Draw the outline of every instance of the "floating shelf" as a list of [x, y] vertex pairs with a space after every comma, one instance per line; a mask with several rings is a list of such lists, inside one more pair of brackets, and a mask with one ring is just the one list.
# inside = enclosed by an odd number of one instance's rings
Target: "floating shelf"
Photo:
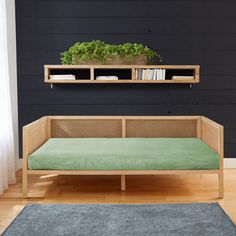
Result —
[[[44, 65], [44, 82], [52, 84], [83, 83], [147, 83], [178, 84], [189, 83], [187, 84], [199, 83], [199, 79], [200, 65]], [[147, 80], [149, 79], [138, 80], [136, 72], [139, 69], [166, 69], [165, 80]], [[71, 74], [75, 75], [76, 79], [74, 80], [50, 80], [50, 75], [63, 75], [65, 74]], [[118, 76], [119, 80], [96, 80], [96, 76], [100, 76], [103, 75], [114, 75]], [[173, 80], [172, 77], [175, 76], [179, 76], [194, 77], [190, 79]]]

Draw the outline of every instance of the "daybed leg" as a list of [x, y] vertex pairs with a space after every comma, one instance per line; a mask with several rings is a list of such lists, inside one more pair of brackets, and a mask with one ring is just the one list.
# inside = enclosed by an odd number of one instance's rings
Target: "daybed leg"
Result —
[[125, 175], [121, 175], [121, 191], [125, 191], [126, 189], [126, 176]]
[[23, 198], [27, 198], [28, 196], [28, 179], [27, 172], [25, 171], [23, 171]]
[[219, 175], [218, 173], [218, 178], [219, 192], [219, 198], [222, 199], [223, 199], [224, 195], [224, 184], [223, 171], [220, 171]]

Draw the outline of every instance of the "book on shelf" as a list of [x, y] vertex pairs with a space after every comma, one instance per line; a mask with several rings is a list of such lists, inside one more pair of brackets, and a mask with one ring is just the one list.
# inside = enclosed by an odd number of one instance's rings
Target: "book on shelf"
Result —
[[118, 76], [96, 76], [96, 80], [118, 80]]
[[193, 80], [194, 78], [194, 76], [172, 76], [172, 80]]
[[75, 75], [69, 74], [62, 74], [60, 75], [51, 75], [49, 76], [50, 80], [75, 80], [75, 78], [76, 80]]
[[165, 78], [166, 70], [164, 69], [136, 69], [136, 80], [165, 80]]

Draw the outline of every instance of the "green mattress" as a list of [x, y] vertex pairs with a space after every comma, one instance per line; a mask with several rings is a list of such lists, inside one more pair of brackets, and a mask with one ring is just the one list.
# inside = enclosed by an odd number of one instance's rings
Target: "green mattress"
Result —
[[219, 155], [206, 144], [199, 139], [195, 138], [51, 138], [37, 150], [30, 155], [28, 162], [30, 169], [65, 170], [182, 170], [189, 169], [187, 170], [219, 169]]

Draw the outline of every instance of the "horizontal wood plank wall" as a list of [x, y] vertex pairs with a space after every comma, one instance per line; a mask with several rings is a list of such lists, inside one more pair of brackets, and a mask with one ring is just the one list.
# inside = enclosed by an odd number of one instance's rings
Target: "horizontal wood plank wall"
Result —
[[[155, 1], [123, 0], [108, 1], [96, 0], [91, 1], [57, 0], [16, 0], [16, 6], [18, 85], [20, 131], [22, 126], [45, 115], [204, 115], [224, 125], [225, 129], [225, 157], [236, 157], [236, 82], [235, 78], [236, 38], [235, 18], [236, 1], [229, 0], [169, 1], [159, 0]], [[133, 84], [61, 85], [56, 85], [52, 90], [49, 85], [43, 83], [43, 64], [59, 64], [59, 54], [76, 41], [94, 40], [99, 39], [112, 43], [135, 42], [141, 42], [155, 49], [163, 56], [165, 64], [199, 64], [201, 68], [201, 82], [190, 89], [188, 85]]]

